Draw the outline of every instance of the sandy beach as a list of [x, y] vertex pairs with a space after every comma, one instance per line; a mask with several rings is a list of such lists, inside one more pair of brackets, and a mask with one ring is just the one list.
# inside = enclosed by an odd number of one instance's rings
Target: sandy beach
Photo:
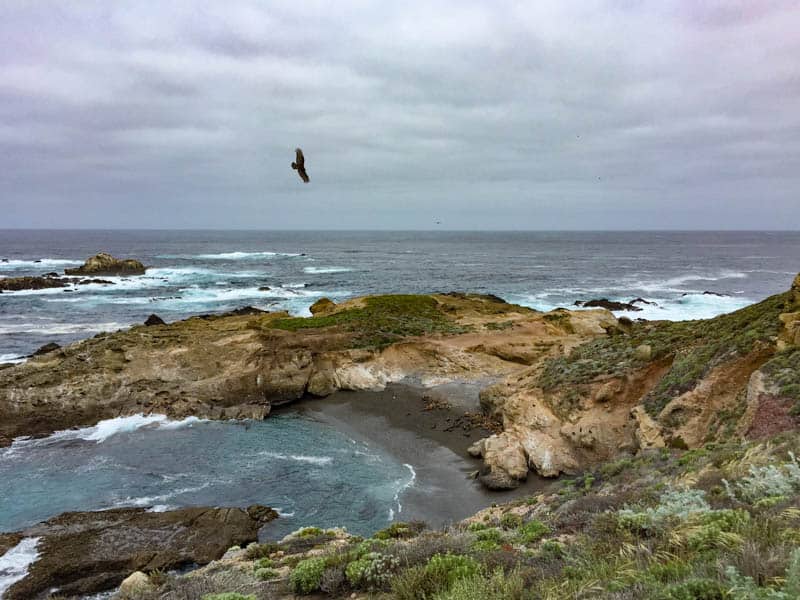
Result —
[[491, 433], [480, 427], [470, 427], [464, 423], [464, 412], [478, 412], [478, 388], [473, 386], [452, 385], [429, 389], [405, 385], [393, 385], [380, 392], [338, 392], [326, 398], [304, 400], [292, 405], [291, 410], [298, 410], [310, 417], [332, 425], [358, 440], [381, 449], [413, 468], [416, 475], [414, 483], [405, 490], [400, 498], [402, 509], [395, 519], [406, 521], [419, 518], [435, 528], [467, 517], [495, 502], [506, 502], [519, 497], [534, 495], [551, 486], [553, 481], [531, 475], [525, 483], [515, 490], [502, 492], [489, 491], [470, 476], [481, 467], [481, 461], [470, 457], [465, 450], [470, 444]]

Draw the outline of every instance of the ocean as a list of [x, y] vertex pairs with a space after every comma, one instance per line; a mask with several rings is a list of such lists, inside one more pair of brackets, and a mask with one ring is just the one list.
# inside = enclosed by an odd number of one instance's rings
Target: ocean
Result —
[[107, 278], [113, 285], [89, 284], [66, 291], [57, 289], [0, 294], [0, 361], [16, 360], [48, 342], [63, 343], [142, 322], [153, 312], [169, 321], [196, 314], [227, 311], [245, 305], [307, 316], [309, 306], [322, 296], [337, 300], [365, 294], [464, 291], [496, 294], [508, 301], [543, 310], [572, 305], [575, 301], [604, 297], [614, 300], [646, 299], [656, 304], [640, 304], [644, 310], [627, 314], [633, 318], [686, 319], [706, 318], [741, 307], [787, 288], [800, 267], [800, 232], [309, 232], [203, 231], [38, 231], [0, 230], [0, 276], [38, 275], [81, 264], [87, 257], [101, 251], [140, 260], [150, 267], [145, 277]]
[[[143, 322], [152, 312], [169, 321], [197, 314], [223, 312], [246, 305], [307, 316], [309, 306], [322, 296], [337, 300], [365, 294], [464, 291], [495, 294], [507, 300], [544, 311], [594, 297], [616, 300], [646, 299], [641, 312], [617, 313], [647, 319], [697, 319], [729, 312], [787, 288], [800, 268], [800, 232], [444, 232], [66, 231], [0, 231], [0, 277], [43, 274], [76, 265], [99, 251], [139, 259], [150, 267], [145, 277], [107, 277], [113, 284], [0, 294], [0, 362], [18, 361], [46, 342], [64, 343]], [[0, 531], [15, 530], [67, 510], [93, 510], [118, 506], [149, 506], [155, 510], [192, 505], [245, 505], [256, 502], [279, 508], [284, 516], [271, 529], [275, 537], [301, 525], [344, 526], [364, 535], [403, 515], [403, 494], [419, 484], [414, 466], [291, 409], [260, 423], [187, 421], [173, 423], [155, 415], [115, 419], [87, 429], [60, 432], [42, 440], [17, 440], [11, 448], [0, 449], [0, 481], [15, 481], [14, 486], [0, 486]]]

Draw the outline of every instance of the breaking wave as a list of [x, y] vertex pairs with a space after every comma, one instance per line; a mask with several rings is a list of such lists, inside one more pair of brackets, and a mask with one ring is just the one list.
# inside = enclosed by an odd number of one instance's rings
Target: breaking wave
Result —
[[333, 266], [329, 267], [304, 267], [303, 272], [310, 274], [327, 274], [334, 273], [351, 272], [352, 268]]
[[266, 258], [278, 256], [287, 257], [291, 257], [302, 256], [298, 253], [287, 253], [268, 251], [251, 252], [235, 251], [234, 252], [206, 254], [190, 255], [162, 255], [158, 257], [168, 259], [172, 258], [185, 259], [220, 260], [257, 260], [262, 258]]
[[263, 456], [280, 460], [287, 460], [318, 465], [326, 465], [333, 462], [333, 458], [326, 456], [293, 455], [288, 455], [280, 453], [266, 451], [259, 454]]
[[39, 554], [37, 550], [37, 546], [40, 538], [36, 537], [22, 539], [18, 544], [7, 551], [4, 555], [0, 556], [0, 599], [4, 594], [13, 584], [22, 579], [27, 575], [29, 567], [38, 559]]

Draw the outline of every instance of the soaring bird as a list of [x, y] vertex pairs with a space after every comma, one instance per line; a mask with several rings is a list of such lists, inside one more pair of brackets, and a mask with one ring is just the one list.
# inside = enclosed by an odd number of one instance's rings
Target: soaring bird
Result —
[[291, 162], [291, 167], [298, 172], [298, 174], [305, 183], [308, 183], [310, 179], [306, 172], [304, 164], [304, 156], [302, 151], [300, 148], [296, 148], [296, 157], [295, 162]]

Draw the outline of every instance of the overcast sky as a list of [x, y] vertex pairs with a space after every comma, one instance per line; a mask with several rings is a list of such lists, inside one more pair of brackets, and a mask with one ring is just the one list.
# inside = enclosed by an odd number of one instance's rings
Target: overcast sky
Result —
[[[0, 227], [295, 228], [427, 229], [439, 219], [447, 229], [800, 229], [800, 11], [796, 0], [471, 2], [238, 1], [213, 2], [3, 1], [0, 7]], [[296, 145], [303, 148], [311, 183], [305, 186], [290, 167]]]

